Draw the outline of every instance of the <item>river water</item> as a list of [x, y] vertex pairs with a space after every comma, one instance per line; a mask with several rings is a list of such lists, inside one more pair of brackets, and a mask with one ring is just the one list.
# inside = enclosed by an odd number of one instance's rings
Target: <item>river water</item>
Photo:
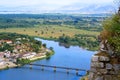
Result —
[[[55, 52], [55, 54], [48, 59], [45, 59], [34, 62], [34, 63], [41, 64], [52, 65], [68, 67], [75, 68], [85, 69], [89, 70], [90, 68], [90, 62], [92, 55], [96, 52], [92, 51], [89, 51], [84, 49], [77, 46], [72, 46], [68, 48], [66, 48], [62, 46], [60, 46], [58, 42], [51, 41], [47, 40], [43, 40], [38, 38], [35, 39], [40, 40], [43, 42], [41, 43], [46, 43], [48, 48], [50, 47], [54, 47], [53, 48]], [[79, 80], [80, 76], [77, 76], [75, 73], [75, 71], [69, 71], [69, 74], [66, 73], [66, 70], [63, 70], [57, 69], [56, 73], [55, 71], [54, 73], [52, 68], [45, 68], [43, 72], [40, 67], [33, 66], [33, 69], [29, 69], [29, 66], [26, 65], [20, 68], [14, 68], [6, 70], [4, 70], [0, 71], [0, 80]], [[80, 71], [79, 70], [79, 75], [84, 75], [85, 73], [86, 72]]]

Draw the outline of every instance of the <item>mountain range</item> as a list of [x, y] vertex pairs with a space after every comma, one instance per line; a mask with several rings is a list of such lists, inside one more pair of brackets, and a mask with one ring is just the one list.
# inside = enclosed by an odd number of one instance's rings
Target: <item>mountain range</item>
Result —
[[117, 9], [116, 6], [115, 6], [112, 4], [82, 4], [76, 3], [78, 4], [74, 4], [63, 6], [59, 8], [52, 10], [50, 10], [46, 8], [44, 8], [44, 6], [37, 5], [35, 6], [24, 6], [12, 7], [8, 7], [0, 6], [0, 13], [32, 13], [36, 14], [43, 13], [75, 13], [88, 14], [92, 14], [107, 13], [113, 13], [118, 10], [115, 9]]

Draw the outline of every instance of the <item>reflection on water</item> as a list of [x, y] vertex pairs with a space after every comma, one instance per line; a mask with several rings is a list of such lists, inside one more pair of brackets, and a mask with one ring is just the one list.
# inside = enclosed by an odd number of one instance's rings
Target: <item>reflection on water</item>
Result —
[[70, 45], [69, 44], [61, 43], [59, 41], [59, 46], [64, 46], [66, 48], [70, 48]]

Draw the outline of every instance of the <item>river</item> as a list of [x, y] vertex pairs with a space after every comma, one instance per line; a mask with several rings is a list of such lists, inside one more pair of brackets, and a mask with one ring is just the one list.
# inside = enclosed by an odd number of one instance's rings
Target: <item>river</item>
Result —
[[[34, 62], [34, 63], [41, 64], [53, 65], [60, 66], [75, 68], [85, 69], [89, 70], [90, 68], [90, 62], [92, 55], [96, 52], [92, 51], [89, 51], [84, 49], [77, 46], [71, 46], [68, 48], [66, 48], [62, 46], [60, 46], [58, 42], [51, 41], [47, 40], [43, 40], [38, 38], [35, 39], [40, 40], [43, 42], [41, 43], [46, 43], [48, 48], [50, 47], [54, 47], [53, 48], [55, 52], [55, 54], [48, 59], [45, 59]], [[66, 74], [65, 70], [63, 70], [57, 69], [56, 73], [55, 71], [54, 73], [52, 68], [48, 69], [50, 68], [45, 68], [43, 72], [40, 68], [40, 67], [33, 66], [33, 69], [28, 69], [30, 68], [26, 65], [20, 68], [14, 68], [6, 70], [1, 70], [0, 73], [0, 80], [79, 80], [79, 77], [81, 76], [76, 76], [75, 71], [70, 71], [69, 74]], [[79, 71], [79, 75], [84, 75], [85, 73], [86, 72]]]

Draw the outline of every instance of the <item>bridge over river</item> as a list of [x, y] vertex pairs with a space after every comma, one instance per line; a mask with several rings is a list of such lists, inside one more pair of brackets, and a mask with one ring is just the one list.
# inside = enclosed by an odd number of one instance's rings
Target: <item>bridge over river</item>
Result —
[[79, 72], [82, 71], [87, 72], [89, 71], [85, 69], [73, 68], [67, 67], [57, 66], [49, 65], [37, 64], [29, 63], [31, 64], [28, 64], [31, 70], [32, 69], [34, 68], [31, 66], [40, 66], [42, 71], [46, 68], [44, 67], [53, 69], [54, 73], [55, 71], [56, 73], [57, 69], [61, 69], [65, 70], [65, 71], [68, 75], [72, 69], [72, 71], [75, 71], [76, 75], [78, 75], [82, 76], [84, 75], [80, 75]]
[[[70, 48], [66, 48], [62, 46], [60, 46], [58, 42], [51, 41], [47, 40], [42, 40], [38, 38], [36, 39], [39, 40], [46, 44], [49, 49], [49, 47], [53, 47], [53, 48], [55, 52], [55, 54], [48, 59], [39, 60], [31, 63], [32, 65], [29, 64], [23, 66], [18, 68], [12, 68], [7, 70], [1, 71], [0, 72], [0, 80], [80, 80], [81, 76], [83, 76], [85, 75], [87, 70], [90, 70], [90, 66], [91, 60], [92, 55], [96, 52], [92, 51], [89, 51], [79, 47], [80, 46], [71, 46]], [[33, 65], [34, 64], [38, 64], [37, 65]], [[53, 67], [50, 67], [51, 65]], [[46, 67], [44, 66], [47, 65]], [[31, 67], [32, 69], [29, 68]], [[63, 67], [65, 68], [60, 68]], [[77, 73], [78, 75], [75, 74]], [[43, 64], [43, 68], [42, 66]], [[49, 67], [47, 67], [48, 65]], [[43, 70], [45, 71], [42, 71]]]

